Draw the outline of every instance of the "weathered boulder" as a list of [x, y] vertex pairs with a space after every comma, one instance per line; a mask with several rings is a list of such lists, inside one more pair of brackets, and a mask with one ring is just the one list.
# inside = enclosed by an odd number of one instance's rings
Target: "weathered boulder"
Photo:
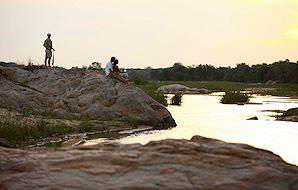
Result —
[[194, 88], [190, 88], [186, 86], [179, 84], [173, 84], [169, 85], [165, 85], [158, 88], [157, 91], [158, 92], [169, 94], [177, 93], [190, 94], [207, 94], [211, 93], [211, 91], [207, 89], [201, 88], [202, 89]]
[[216, 140], [196, 136], [189, 140], [166, 140], [151, 142], [145, 145], [135, 144], [102, 144], [91, 146], [83, 146], [47, 151], [29, 151], [14, 149], [0, 148], [0, 166], [1, 172], [0, 189], [30, 190], [37, 189], [156, 189], [204, 189], [213, 190], [250, 189], [291, 190], [298, 189], [298, 168], [285, 162], [279, 157], [268, 151], [257, 149], [247, 145], [239, 144], [231, 144]]
[[43, 69], [38, 67], [36, 68], [20, 66], [12, 63], [6, 64], [2, 62], [0, 65], [0, 107], [21, 112], [31, 111], [38, 114], [54, 114], [59, 117], [70, 116], [85, 116], [91, 119], [106, 120], [137, 121], [141, 124], [151, 125], [162, 128], [172, 127], [176, 125], [171, 115], [166, 108], [141, 90], [131, 85], [126, 85], [118, 81], [105, 77], [94, 71], [75, 68], [69, 70], [62, 68]]
[[290, 109], [284, 112], [283, 113], [282, 115], [278, 117], [278, 120], [285, 121], [289, 121], [298, 122], [298, 108], [293, 108], [291, 109]]

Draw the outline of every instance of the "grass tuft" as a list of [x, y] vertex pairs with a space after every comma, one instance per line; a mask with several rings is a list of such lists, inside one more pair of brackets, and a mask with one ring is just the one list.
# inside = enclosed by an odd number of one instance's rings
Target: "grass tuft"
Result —
[[82, 133], [91, 131], [93, 126], [90, 122], [89, 120], [84, 120], [80, 122], [79, 131]]
[[76, 130], [72, 127], [60, 122], [54, 123], [49, 123], [42, 119], [37, 120], [35, 123], [31, 123], [14, 119], [7, 119], [9, 120], [1, 121], [0, 126], [0, 138], [4, 138], [8, 140], [10, 142], [16, 145], [22, 145], [23, 142], [41, 139], [41, 138], [50, 137], [56, 135], [63, 135], [71, 133], [75, 131]]
[[137, 127], [141, 124], [140, 123], [137, 119], [132, 119], [130, 120], [129, 121], [130, 125], [134, 128], [139, 128]]
[[155, 90], [146, 89], [145, 92], [155, 100], [160, 103], [164, 105], [165, 106], [167, 106], [168, 105], [166, 97], [163, 93], [156, 92]]

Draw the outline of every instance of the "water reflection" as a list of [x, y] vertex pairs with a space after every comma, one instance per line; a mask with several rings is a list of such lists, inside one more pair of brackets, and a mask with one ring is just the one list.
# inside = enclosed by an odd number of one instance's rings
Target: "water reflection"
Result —
[[[277, 114], [263, 110], [286, 110], [294, 107], [298, 107], [298, 99], [292, 99], [283, 97], [261, 96], [254, 96], [251, 101], [255, 103], [263, 103], [260, 105], [255, 104], [247, 105], [224, 105], [219, 103], [220, 97], [217, 93], [213, 95], [183, 95], [183, 106], [169, 106], [168, 108], [176, 121], [178, 126], [170, 130], [154, 131], [146, 132], [134, 135], [115, 141], [123, 143], [146, 143], [152, 140], [159, 140], [168, 138], [179, 139], [183, 138], [188, 139], [195, 135], [199, 135], [222, 140], [229, 142], [233, 142], [249, 144], [255, 147], [269, 150], [281, 156], [286, 161], [298, 165], [298, 123], [292, 122], [276, 121], [271, 115]], [[260, 120], [247, 120], [248, 118], [257, 116]], [[89, 143], [97, 142], [95, 141]]]

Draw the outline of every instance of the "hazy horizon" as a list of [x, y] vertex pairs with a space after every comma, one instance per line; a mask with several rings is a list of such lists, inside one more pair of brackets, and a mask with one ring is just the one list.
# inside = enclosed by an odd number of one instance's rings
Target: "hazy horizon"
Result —
[[52, 33], [53, 44], [55, 49], [55, 65], [66, 67], [89, 65], [95, 61], [105, 64], [112, 55], [120, 59], [120, 67], [131, 68], [144, 68], [148, 66], [155, 68], [172, 66], [175, 62], [180, 62], [185, 65], [202, 64], [210, 64], [214, 66], [234, 66], [238, 63], [244, 62], [250, 64], [270, 63], [280, 60], [289, 59], [296, 62], [298, 49], [298, 0], [212, 0], [208, 1], [198, 0], [186, 0], [182, 1], [174, 0], [91, 0], [87, 1], [49, 0], [38, 1], [34, 0], [19, 1], [15, 0], [0, 0], [0, 18], [1, 24], [0, 37], [0, 61], [14, 61], [25, 64], [28, 58], [32, 59], [35, 64], [43, 64], [44, 56], [44, 49], [42, 45], [48, 32]]

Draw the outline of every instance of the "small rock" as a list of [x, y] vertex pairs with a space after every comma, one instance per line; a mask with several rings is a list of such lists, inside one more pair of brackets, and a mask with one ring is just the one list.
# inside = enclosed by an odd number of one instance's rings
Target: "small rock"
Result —
[[246, 120], [258, 120], [258, 117], [252, 117], [248, 119]]

